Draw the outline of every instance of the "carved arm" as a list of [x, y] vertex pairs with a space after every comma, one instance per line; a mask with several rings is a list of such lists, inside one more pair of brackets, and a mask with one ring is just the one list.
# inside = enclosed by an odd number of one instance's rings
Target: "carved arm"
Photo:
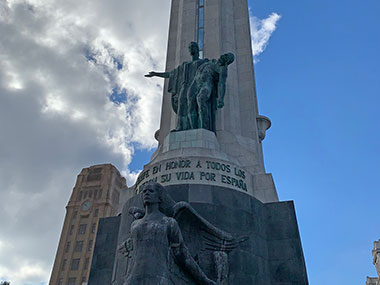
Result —
[[227, 71], [227, 66], [222, 66], [219, 74], [218, 87], [218, 108], [223, 108], [224, 104], [224, 98], [226, 90]]
[[158, 72], [152, 71], [147, 74], [143, 76], [147, 77], [156, 77], [169, 78], [170, 76], [170, 72]]
[[175, 257], [175, 262], [179, 265], [192, 276], [197, 283], [197, 284], [212, 285], [216, 285], [216, 282], [215, 282], [207, 277], [206, 275], [195, 261], [189, 252], [186, 246], [182, 243], [183, 244], [172, 244], [172, 251]]

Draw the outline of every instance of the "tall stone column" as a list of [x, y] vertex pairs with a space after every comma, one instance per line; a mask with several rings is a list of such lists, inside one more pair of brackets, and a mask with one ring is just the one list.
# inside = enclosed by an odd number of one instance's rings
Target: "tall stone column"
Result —
[[[231, 168], [240, 168], [236, 171], [244, 172], [246, 177], [244, 181], [233, 175], [229, 175], [228, 182], [234, 178], [247, 185], [244, 189], [233, 187], [242, 190], [264, 202], [279, 201], [271, 174], [265, 173], [262, 148], [262, 141], [271, 123], [269, 119], [259, 115], [258, 111], [250, 33], [249, 13], [247, 0], [172, 0], [166, 67], [166, 71], [171, 71], [185, 61], [191, 61], [187, 46], [192, 41], [198, 42], [201, 48], [201, 56], [211, 59], [218, 58], [222, 54], [230, 52], [235, 55], [235, 62], [229, 66], [228, 73], [224, 108], [218, 110], [216, 116], [216, 134], [205, 134], [204, 130], [182, 132], [184, 134], [174, 134], [169, 131], [175, 129], [177, 120], [176, 115], [171, 106], [171, 95], [168, 91], [168, 80], [165, 80], [160, 128], [156, 135], [159, 146], [151, 161], [143, 170], [151, 169], [150, 174], [152, 174], [154, 165], [172, 156], [168, 154], [172, 149], [187, 148], [187, 155], [193, 157], [193, 164], [197, 163], [195, 156], [205, 159], [215, 157], [214, 153], [206, 153], [204, 148], [211, 149], [192, 137], [202, 138], [206, 135], [210, 141], [217, 148], [211, 147], [212, 152], [217, 151], [219, 160], [214, 162], [224, 164], [230, 164]], [[212, 179], [202, 181], [196, 178], [187, 182], [197, 184], [212, 183]], [[164, 185], [177, 184], [173, 176], [170, 181], [161, 180], [156, 180]], [[155, 178], [151, 175], [139, 180], [136, 186]], [[160, 171], [155, 174], [162, 175], [171, 174], [163, 171], [162, 166]], [[220, 175], [217, 179], [227, 181]], [[179, 185], [183, 181], [177, 181]]]

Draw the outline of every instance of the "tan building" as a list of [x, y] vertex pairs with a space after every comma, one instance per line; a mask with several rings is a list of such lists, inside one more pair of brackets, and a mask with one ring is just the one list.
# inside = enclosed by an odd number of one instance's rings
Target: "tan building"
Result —
[[66, 209], [66, 215], [51, 276], [49, 284], [54, 285], [73, 285], [86, 284], [88, 280], [94, 245], [96, 238], [97, 227], [99, 219], [105, 217], [114, 216], [117, 214], [120, 192], [122, 188], [126, 187], [126, 182], [117, 169], [111, 164], [103, 164], [84, 168], [78, 176], [76, 183]]

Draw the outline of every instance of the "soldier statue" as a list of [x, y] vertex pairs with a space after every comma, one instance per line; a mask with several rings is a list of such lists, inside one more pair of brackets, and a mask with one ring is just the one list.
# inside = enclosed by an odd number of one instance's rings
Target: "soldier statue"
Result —
[[188, 109], [187, 97], [188, 89], [193, 80], [198, 67], [207, 61], [199, 58], [199, 48], [197, 42], [191, 42], [188, 47], [190, 54], [192, 57], [192, 61], [183, 63], [173, 70], [168, 72], [158, 72], [152, 71], [148, 73], [145, 77], [155, 77], [169, 78], [168, 92], [172, 94], [172, 98], [171, 99], [173, 111], [177, 114], [177, 125], [175, 131], [179, 131], [191, 129], [188, 117]]
[[199, 48], [197, 43], [191, 42], [189, 46], [189, 51], [192, 57], [192, 61], [183, 63], [173, 70], [168, 72], [156, 72], [152, 71], [144, 76], [149, 77], [157, 76], [158, 77], [169, 78], [168, 92], [172, 94], [172, 107], [177, 116], [177, 125], [175, 131], [180, 131], [201, 128], [216, 132], [215, 122], [216, 110], [224, 107], [224, 98], [226, 91], [226, 84], [228, 69], [228, 65], [234, 62], [235, 56], [231, 53], [224, 54], [217, 60], [199, 59]]

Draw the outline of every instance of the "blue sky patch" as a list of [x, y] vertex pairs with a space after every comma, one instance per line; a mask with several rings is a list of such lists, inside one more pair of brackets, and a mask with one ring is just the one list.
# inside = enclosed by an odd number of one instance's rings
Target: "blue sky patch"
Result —
[[125, 88], [124, 90], [124, 88], [120, 90], [118, 87], [114, 87], [110, 96], [109, 97], [112, 102], [118, 105], [123, 104], [121, 103], [126, 103], [127, 99], [127, 93]]
[[132, 144], [134, 148], [134, 154], [131, 162], [128, 167], [130, 171], [135, 172], [142, 170], [143, 166], [149, 162], [152, 155], [156, 149], [156, 148], [150, 149], [152, 150], [141, 149], [141, 147], [137, 144]]

